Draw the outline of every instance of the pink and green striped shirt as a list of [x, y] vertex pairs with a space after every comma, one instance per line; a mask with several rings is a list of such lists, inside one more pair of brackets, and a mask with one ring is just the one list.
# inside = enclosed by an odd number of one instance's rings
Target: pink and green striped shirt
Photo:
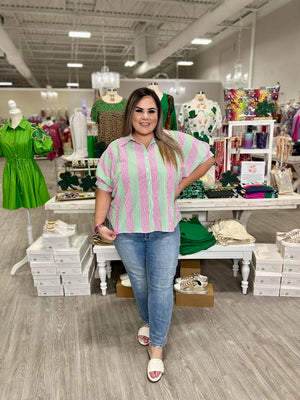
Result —
[[131, 135], [117, 139], [110, 144], [99, 160], [97, 168], [97, 184], [98, 188], [111, 193], [112, 199], [108, 217], [113, 229], [120, 233], [147, 233], [155, 231], [161, 231], [170, 232], [174, 230], [181, 218], [180, 212], [174, 199], [175, 193], [182, 178], [189, 176], [197, 166], [213, 156], [208, 144], [182, 132], [174, 131], [163, 131], [178, 141], [183, 152], [183, 161], [178, 156], [178, 169], [168, 163], [164, 163], [154, 138], [147, 148], [142, 144], [136, 141]]

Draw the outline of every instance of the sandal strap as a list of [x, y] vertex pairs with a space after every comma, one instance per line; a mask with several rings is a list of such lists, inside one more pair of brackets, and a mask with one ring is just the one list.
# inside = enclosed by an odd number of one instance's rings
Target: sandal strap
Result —
[[145, 326], [141, 326], [143, 327], [139, 328], [138, 332], [138, 336], [144, 336], [148, 338], [149, 338], [149, 327]]
[[147, 369], [148, 375], [152, 372], [161, 372], [163, 375], [164, 371], [164, 364], [162, 360], [160, 359], [152, 359], [148, 362], [148, 366]]

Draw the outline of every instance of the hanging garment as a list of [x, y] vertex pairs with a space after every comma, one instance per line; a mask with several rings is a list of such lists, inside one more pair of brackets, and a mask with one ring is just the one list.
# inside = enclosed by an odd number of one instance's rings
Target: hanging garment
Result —
[[182, 220], [179, 222], [180, 234], [180, 254], [183, 255], [195, 253], [213, 246], [217, 242], [212, 232], [208, 232], [208, 231], [199, 221], [196, 217], [194, 217], [188, 220]]
[[161, 101], [162, 110], [163, 118], [163, 128], [164, 128], [168, 130], [177, 130], [177, 121], [174, 100], [173, 96], [163, 93], [163, 95], [160, 101]]
[[0, 157], [5, 157], [6, 161], [3, 173], [3, 208], [13, 210], [21, 207], [28, 208], [36, 208], [46, 203], [50, 199], [44, 178], [41, 171], [34, 158], [35, 154], [43, 156], [52, 151], [53, 146], [52, 139], [40, 128], [36, 125], [29, 123], [24, 117], [16, 128], [12, 128], [10, 121], [3, 126], [0, 131]]
[[46, 157], [50, 160], [52, 160], [57, 157], [59, 157], [64, 154], [63, 145], [62, 135], [61, 134], [60, 127], [58, 124], [46, 125], [46, 124], [42, 126], [42, 128], [51, 138], [53, 142], [53, 151], [49, 153], [48, 153]]
[[183, 128], [184, 132], [198, 138], [207, 138], [211, 137], [214, 130], [222, 127], [222, 116], [221, 111], [219, 105], [215, 101], [209, 100], [203, 103], [194, 99], [190, 101], [183, 104], [180, 111], [178, 120]]
[[98, 124], [98, 141], [104, 142], [107, 146], [113, 141], [121, 137], [122, 130], [125, 112], [126, 103], [126, 99], [123, 98], [120, 103], [109, 103], [105, 102], [100, 98], [94, 102], [93, 106], [91, 110], [91, 119]]

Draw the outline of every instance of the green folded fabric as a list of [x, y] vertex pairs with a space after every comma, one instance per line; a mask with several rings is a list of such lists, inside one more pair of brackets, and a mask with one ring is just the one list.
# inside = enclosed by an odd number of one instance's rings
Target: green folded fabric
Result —
[[207, 249], [215, 244], [216, 240], [212, 232], [208, 232], [206, 228], [201, 224], [197, 218], [194, 217], [188, 220], [182, 220], [179, 222], [180, 232], [180, 238], [181, 242], [180, 247], [180, 255], [192, 254]]

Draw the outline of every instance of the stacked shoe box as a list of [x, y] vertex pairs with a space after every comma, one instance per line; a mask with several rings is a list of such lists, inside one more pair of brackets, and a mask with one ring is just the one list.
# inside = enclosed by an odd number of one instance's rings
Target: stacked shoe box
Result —
[[277, 244], [256, 244], [256, 247], [253, 253], [252, 265], [251, 266], [249, 282], [253, 290], [253, 295], [270, 296], [279, 296], [282, 274], [282, 270], [283, 264], [282, 257], [276, 245]]
[[85, 295], [91, 293], [91, 285], [93, 280], [95, 264], [91, 248], [88, 235], [76, 235], [74, 225], [73, 232], [64, 235], [62, 234], [58, 235], [45, 233], [34, 242], [27, 250], [27, 255], [30, 265], [34, 283], [36, 287], [39, 296]]
[[276, 239], [276, 243], [278, 248], [281, 253], [283, 261], [283, 268], [281, 285], [280, 290], [280, 296], [296, 297], [300, 297], [300, 243], [294, 243], [284, 240], [284, 236], [288, 233], [281, 232], [277, 232]]

